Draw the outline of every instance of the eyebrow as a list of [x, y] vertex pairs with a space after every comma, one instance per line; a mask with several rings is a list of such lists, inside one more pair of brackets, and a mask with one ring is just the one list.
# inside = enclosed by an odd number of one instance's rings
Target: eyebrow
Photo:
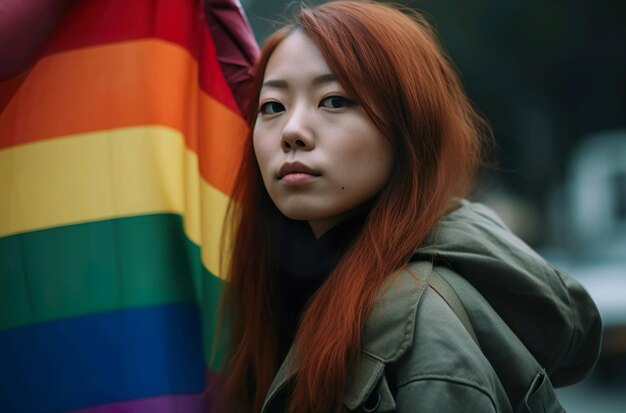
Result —
[[[327, 74], [323, 74], [314, 78], [311, 83], [315, 86], [318, 86], [327, 83], [335, 82], [337, 81], [334, 75], [329, 73]], [[262, 88], [269, 87], [277, 88], [282, 89], [288, 89], [288, 82], [284, 80], [280, 79], [271, 79], [266, 81], [262, 84]]]

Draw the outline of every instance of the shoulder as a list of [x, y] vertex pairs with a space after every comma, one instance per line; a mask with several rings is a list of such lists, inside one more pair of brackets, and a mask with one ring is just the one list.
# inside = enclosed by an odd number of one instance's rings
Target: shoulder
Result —
[[397, 400], [399, 405], [406, 404], [428, 406], [442, 406], [441, 399], [447, 400], [444, 404], [447, 408], [439, 411], [463, 411], [500, 412], [509, 411], [508, 400], [496, 373], [476, 343], [451, 308], [429, 285], [422, 295], [416, 316], [413, 344], [403, 356], [390, 367], [394, 372], [395, 385], [398, 393]]
[[442, 270], [428, 261], [414, 262], [390, 277], [389, 281], [382, 289], [374, 303], [365, 323], [362, 346], [363, 351], [386, 363], [396, 362], [419, 340], [424, 342], [454, 340], [454, 342], [463, 343], [463, 348], [472, 348], [469, 344], [480, 350], [453, 310], [449, 306], [431, 286], [431, 280]]
[[450, 307], [428, 284], [428, 277], [437, 269], [428, 263], [420, 263], [412, 265], [395, 276], [377, 300], [366, 325], [362, 349], [366, 356], [384, 365], [384, 376], [381, 381], [391, 380], [382, 387], [391, 387], [398, 412], [419, 410], [427, 412], [439, 405], [438, 412], [466, 411], [506, 412], [511, 410], [504, 392], [496, 374], [478, 346]]

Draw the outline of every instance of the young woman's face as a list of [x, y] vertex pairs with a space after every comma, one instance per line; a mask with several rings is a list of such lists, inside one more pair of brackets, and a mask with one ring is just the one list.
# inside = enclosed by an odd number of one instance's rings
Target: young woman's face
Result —
[[279, 210], [288, 218], [308, 221], [317, 237], [358, 210], [360, 206], [377, 194], [389, 179], [393, 158], [392, 145], [374, 125], [363, 109], [353, 101], [334, 78], [320, 51], [309, 37], [297, 29], [279, 44], [268, 61], [259, 100], [259, 112], [253, 132], [253, 145], [264, 183], [271, 198]]

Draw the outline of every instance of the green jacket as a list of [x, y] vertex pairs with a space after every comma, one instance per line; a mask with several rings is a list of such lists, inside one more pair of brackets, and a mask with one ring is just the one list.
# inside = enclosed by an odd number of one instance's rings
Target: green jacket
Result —
[[[518, 408], [529, 395], [532, 377], [522, 374], [529, 353], [538, 361], [537, 374], [541, 375], [543, 367], [555, 386], [571, 384], [584, 378], [591, 370], [599, 354], [601, 323], [596, 306], [582, 286], [572, 278], [553, 268], [507, 229], [493, 212], [484, 206], [463, 201], [462, 206], [442, 219], [426, 245], [416, 250], [412, 264], [391, 278], [372, 308], [364, 329], [360, 357], [350, 373], [343, 404], [351, 411], [443, 413], [452, 412], [522, 412]], [[289, 381], [297, 369], [297, 362], [290, 351], [276, 375], [267, 395], [262, 412], [280, 412], [286, 397]], [[457, 292], [474, 330], [474, 338], [448, 304], [429, 284], [429, 278], [442, 277]], [[552, 390], [548, 378], [538, 392]]]

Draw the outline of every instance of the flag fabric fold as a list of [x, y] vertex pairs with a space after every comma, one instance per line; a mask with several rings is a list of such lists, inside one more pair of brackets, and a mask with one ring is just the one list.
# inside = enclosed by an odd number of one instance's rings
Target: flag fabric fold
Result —
[[17, 413], [198, 412], [211, 411], [216, 394], [201, 396], [221, 360], [211, 360], [217, 305], [223, 281], [219, 268], [222, 227], [235, 176], [248, 137], [245, 89], [259, 51], [238, 0], [141, 0], [37, 1], [1, 0], [0, 9], [0, 223], [0, 411]]

